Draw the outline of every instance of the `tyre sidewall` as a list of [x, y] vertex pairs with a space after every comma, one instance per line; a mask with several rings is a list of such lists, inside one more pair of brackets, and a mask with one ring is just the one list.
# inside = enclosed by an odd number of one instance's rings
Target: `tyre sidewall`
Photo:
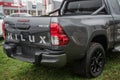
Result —
[[[98, 43], [92, 43], [90, 47], [87, 52], [86, 59], [86, 72], [87, 74], [86, 75], [90, 77], [95, 77], [99, 76], [102, 72], [105, 64], [105, 53], [104, 49], [102, 45]], [[94, 53], [96, 49], [101, 49], [103, 53], [104, 60], [103, 64], [104, 63], [102, 68], [100, 72], [101, 73], [96, 74], [92, 74], [90, 70], [90, 65], [92, 56], [96, 53]]]

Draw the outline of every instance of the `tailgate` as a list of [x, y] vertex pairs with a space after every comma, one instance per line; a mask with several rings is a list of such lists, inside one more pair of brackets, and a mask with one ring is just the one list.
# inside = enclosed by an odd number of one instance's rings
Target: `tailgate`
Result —
[[33, 45], [38, 46], [36, 45], [40, 46], [41, 44], [41, 47], [49, 47], [51, 46], [50, 35], [49, 31], [50, 27], [49, 29], [50, 21], [50, 17], [28, 17], [22, 18], [24, 17], [20, 18], [21, 17], [17, 18], [6, 18], [5, 20], [6, 36], [7, 34], [6, 38], [6, 42], [10, 42], [15, 43], [21, 45], [28, 45], [35, 46]]

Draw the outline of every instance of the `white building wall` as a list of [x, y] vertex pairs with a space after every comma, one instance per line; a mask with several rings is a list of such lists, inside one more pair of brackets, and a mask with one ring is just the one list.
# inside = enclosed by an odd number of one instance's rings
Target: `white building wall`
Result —
[[[37, 12], [37, 16], [39, 12], [39, 15], [42, 10], [42, 4], [41, 2], [40, 4], [41, 0], [37, 0], [36, 4], [33, 3], [32, 0], [21, 0], [22, 4], [23, 2], [23, 7], [22, 7], [18, 9], [18, 6], [17, 8], [18, 4], [17, 2], [19, 1], [15, 0], [0, 0], [0, 2], [4, 1], [5, 2], [16, 3], [17, 5], [13, 5], [17, 7], [12, 7], [4, 6], [0, 5], [0, 12], [4, 12], [3, 13], [7, 15], [17, 11], [18, 10], [26, 11], [26, 13], [28, 9], [28, 12], [32, 14]], [[35, 5], [37, 9], [33, 8], [34, 4]], [[29, 2], [26, 2], [27, 1]], [[27, 9], [27, 7], [28, 7], [28, 8]], [[6, 13], [7, 13], [8, 14], [6, 14]]]

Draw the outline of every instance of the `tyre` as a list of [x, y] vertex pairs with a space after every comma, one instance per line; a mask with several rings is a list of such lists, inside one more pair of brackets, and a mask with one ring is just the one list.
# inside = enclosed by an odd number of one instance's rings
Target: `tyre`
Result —
[[92, 78], [99, 76], [102, 72], [104, 68], [105, 62], [105, 53], [104, 49], [102, 45], [98, 43], [92, 43], [89, 48], [86, 55], [83, 59], [78, 62], [77, 61], [77, 65], [75, 65], [74, 69], [75, 73], [79, 74], [80, 75], [85, 77]]

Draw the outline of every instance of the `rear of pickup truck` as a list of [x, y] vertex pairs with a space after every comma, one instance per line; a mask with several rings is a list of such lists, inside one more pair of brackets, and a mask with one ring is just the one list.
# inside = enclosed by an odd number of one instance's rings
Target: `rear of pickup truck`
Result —
[[[105, 62], [105, 52], [110, 49], [113, 48], [115, 39], [114, 39], [116, 34], [114, 20], [108, 8], [109, 8], [107, 0], [64, 0], [61, 6], [61, 8], [50, 13], [49, 17], [44, 16], [40, 17], [32, 17], [6, 18], [3, 27], [4, 37], [5, 41], [3, 45], [4, 50], [6, 54], [10, 57], [33, 63], [40, 64], [45, 64], [48, 66], [62, 67], [63, 66], [69, 62], [73, 63], [74, 68], [74, 72], [80, 75], [87, 77], [95, 77], [99, 76], [102, 72], [104, 68]], [[50, 14], [57, 12], [58, 10], [58, 16], [53, 16]]]
[[[51, 18], [53, 17], [29, 17], [23, 18], [18, 17], [20, 18], [7, 18], [4, 20], [4, 24], [3, 28], [4, 36], [5, 41], [3, 45], [4, 50], [7, 55], [7, 56], [18, 59], [20, 60], [29, 62], [38, 64], [42, 63], [41, 64], [56, 66], [54, 67], [59, 66], [57, 67], [64, 66], [66, 63], [66, 55], [62, 49], [62, 47], [64, 47], [69, 43], [69, 39], [68, 37], [61, 26], [57, 23], [55, 22], [51, 22]], [[55, 19], [57, 19], [56, 17]]]

